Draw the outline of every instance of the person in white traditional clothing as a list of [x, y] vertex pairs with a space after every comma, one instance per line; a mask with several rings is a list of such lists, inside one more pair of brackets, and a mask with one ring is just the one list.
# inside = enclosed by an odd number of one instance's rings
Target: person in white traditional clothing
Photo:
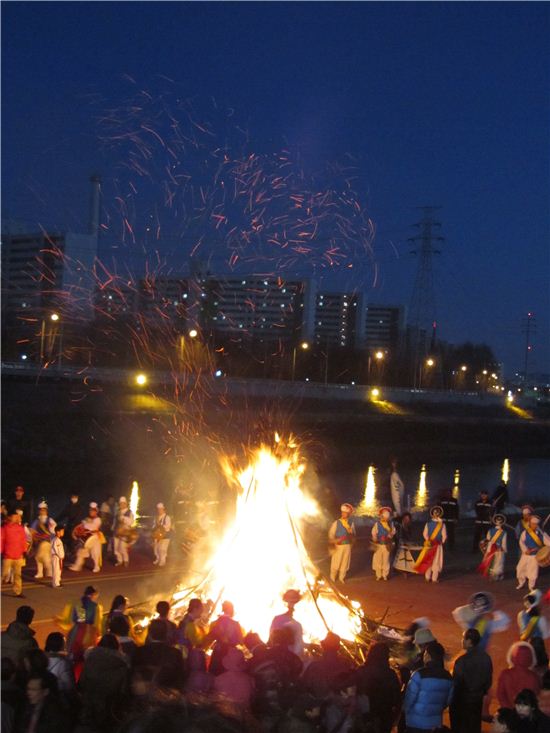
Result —
[[75, 562], [67, 568], [73, 571], [80, 571], [86, 559], [91, 558], [94, 564], [93, 570], [94, 574], [100, 572], [102, 560], [102, 539], [104, 540], [101, 530], [101, 519], [98, 515], [98, 506], [96, 502], [91, 502], [89, 506], [88, 516], [73, 530], [73, 534], [80, 541], [80, 547], [78, 547]]
[[505, 528], [506, 518], [503, 514], [496, 514], [493, 518], [494, 526], [487, 532], [486, 539], [486, 546], [483, 559], [478, 568], [478, 572], [493, 581], [499, 581], [504, 579], [504, 572], [505, 558], [507, 551], [507, 536]]
[[395, 528], [391, 519], [391, 508], [387, 507], [382, 507], [379, 511], [379, 518], [372, 528], [371, 533], [372, 539], [376, 546], [372, 561], [372, 567], [375, 573], [377, 581], [383, 580], [387, 582], [390, 570], [390, 558], [392, 541], [396, 533]]
[[284, 594], [282, 598], [287, 606], [287, 612], [274, 617], [270, 629], [270, 639], [273, 634], [273, 632], [284, 627], [288, 627], [292, 631], [293, 637], [293, 642], [288, 648], [301, 659], [304, 653], [303, 642], [303, 627], [294, 617], [294, 609], [296, 604], [301, 600], [301, 596], [300, 592], [294, 589], [289, 589]]
[[38, 518], [31, 524], [31, 532], [35, 548], [35, 558], [37, 571], [34, 577], [38, 579], [44, 578], [44, 574], [48, 577], [52, 577], [51, 548], [51, 539], [57, 523], [48, 515], [48, 504], [44, 501], [38, 505]]
[[462, 629], [466, 630], [472, 628], [477, 630], [480, 635], [480, 642], [478, 646], [481, 650], [486, 651], [490, 642], [492, 634], [505, 631], [510, 626], [510, 617], [505, 613], [498, 610], [494, 610], [494, 597], [490, 593], [482, 591], [476, 593], [471, 596], [467, 605], [457, 607], [452, 612], [453, 619]]
[[405, 489], [403, 481], [397, 471], [397, 459], [393, 458], [391, 463], [392, 467], [390, 478], [391, 499], [397, 516], [401, 516], [404, 510], [404, 505]]
[[439, 582], [439, 575], [443, 567], [443, 546], [447, 538], [446, 529], [442, 520], [443, 514], [443, 509], [439, 506], [434, 506], [430, 511], [430, 520], [424, 525], [423, 536], [425, 541], [423, 549], [420, 553], [415, 565], [415, 569], [417, 573], [425, 575], [426, 582]]
[[517, 618], [517, 622], [520, 634], [520, 640], [531, 643], [534, 638], [547, 639], [550, 635], [548, 624], [540, 607], [542, 600], [542, 592], [536, 588], [535, 590], [523, 597], [524, 609], [519, 612]]
[[152, 532], [153, 540], [154, 557], [155, 557], [153, 564], [162, 567], [166, 565], [167, 554], [170, 543], [171, 532], [172, 530], [170, 516], [167, 514], [165, 506], [161, 501], [156, 506], [157, 514]]
[[529, 519], [529, 526], [521, 532], [519, 540], [520, 549], [522, 553], [516, 568], [516, 573], [518, 582], [517, 589], [523, 588], [527, 580], [530, 591], [534, 590], [537, 582], [539, 571], [539, 565], [536, 558], [537, 553], [543, 546], [550, 546], [550, 536], [540, 528], [540, 516], [532, 514]]
[[114, 540], [114, 551], [116, 559], [115, 566], [123, 565], [127, 567], [129, 564], [129, 551], [131, 544], [131, 535], [130, 531], [134, 523], [134, 516], [128, 505], [127, 498], [123, 496], [119, 498], [118, 511], [115, 519]]
[[51, 544], [52, 579], [52, 587], [56, 588], [61, 586], [61, 579], [63, 562], [65, 555], [65, 548], [62, 540], [65, 530], [64, 526], [57, 525], [55, 529], [55, 533], [52, 537]]
[[351, 560], [351, 549], [356, 537], [356, 532], [354, 523], [350, 516], [354, 512], [352, 504], [347, 503], [341, 504], [341, 517], [333, 522], [329, 530], [329, 549], [332, 554], [330, 572], [330, 577], [333, 582], [339, 581], [344, 584], [346, 575], [349, 569]]

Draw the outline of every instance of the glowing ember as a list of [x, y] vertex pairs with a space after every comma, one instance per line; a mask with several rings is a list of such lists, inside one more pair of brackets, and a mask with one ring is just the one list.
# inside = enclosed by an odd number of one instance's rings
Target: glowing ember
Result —
[[[224, 474], [237, 493], [235, 517], [208, 561], [204, 565], [204, 578], [194, 589], [195, 593], [218, 603], [226, 598], [234, 603], [236, 617], [246, 631], [255, 631], [267, 640], [273, 616], [287, 611], [281, 599], [285, 591], [293, 587], [302, 593], [302, 599], [296, 606], [295, 617], [303, 626], [305, 641], [319, 641], [330, 630], [349, 640], [354, 640], [361, 628], [360, 606], [338, 595], [328, 586], [315, 584], [319, 574], [310, 559], [302, 539], [304, 520], [321, 516], [315, 501], [305, 495], [301, 487], [305, 466], [297, 451], [284, 446], [279, 438], [275, 452], [264, 446], [253, 452], [251, 463], [241, 471], [228, 460], [223, 463]], [[187, 589], [173, 595], [185, 607], [191, 592]]]
[[375, 474], [376, 468], [370, 464], [367, 474], [363, 499], [357, 509], [357, 513], [360, 515], [374, 513], [377, 507]]
[[140, 500], [139, 493], [139, 487], [137, 481], [133, 481], [131, 493], [130, 498], [129, 507], [135, 519], [137, 519], [139, 515], [138, 514], [139, 498]]

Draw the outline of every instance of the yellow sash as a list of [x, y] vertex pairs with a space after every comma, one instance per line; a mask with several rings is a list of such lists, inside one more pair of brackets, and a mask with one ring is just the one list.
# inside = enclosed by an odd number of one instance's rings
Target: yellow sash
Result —
[[526, 529], [526, 530], [538, 547], [542, 547], [544, 543], [543, 542], [533, 530], [530, 527]]
[[503, 533], [503, 529], [501, 527], [495, 534], [491, 540], [491, 544], [496, 545], [497, 540], [498, 540]]
[[441, 530], [443, 525], [443, 522], [437, 522], [435, 527], [430, 537], [429, 536], [429, 541], [430, 543], [434, 541]]
[[348, 533], [350, 534], [353, 532], [352, 531], [351, 527], [346, 519], [340, 518], [340, 520], [339, 520]]
[[540, 616], [533, 616], [530, 620], [526, 627], [520, 636], [520, 641], [528, 641], [531, 636], [539, 620]]

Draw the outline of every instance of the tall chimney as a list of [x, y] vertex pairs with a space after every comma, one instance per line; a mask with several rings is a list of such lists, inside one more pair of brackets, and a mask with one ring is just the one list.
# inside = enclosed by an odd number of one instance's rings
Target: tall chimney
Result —
[[94, 174], [90, 177], [91, 189], [89, 220], [89, 233], [98, 237], [99, 231], [100, 205], [100, 192], [101, 178], [99, 174]]

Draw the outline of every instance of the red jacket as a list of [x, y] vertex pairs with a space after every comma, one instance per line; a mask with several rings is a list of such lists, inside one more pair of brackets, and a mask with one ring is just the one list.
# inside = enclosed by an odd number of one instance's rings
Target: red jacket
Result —
[[0, 529], [1, 545], [1, 550], [2, 556], [6, 559], [22, 559], [27, 549], [27, 539], [24, 527], [16, 523], [8, 522]]
[[517, 694], [524, 689], [531, 689], [536, 696], [540, 689], [540, 679], [533, 669], [536, 662], [534, 652], [529, 644], [525, 642], [516, 642], [509, 648], [507, 661], [511, 668], [502, 671], [499, 677], [497, 685], [497, 695], [499, 703], [502, 707], [513, 708]]

